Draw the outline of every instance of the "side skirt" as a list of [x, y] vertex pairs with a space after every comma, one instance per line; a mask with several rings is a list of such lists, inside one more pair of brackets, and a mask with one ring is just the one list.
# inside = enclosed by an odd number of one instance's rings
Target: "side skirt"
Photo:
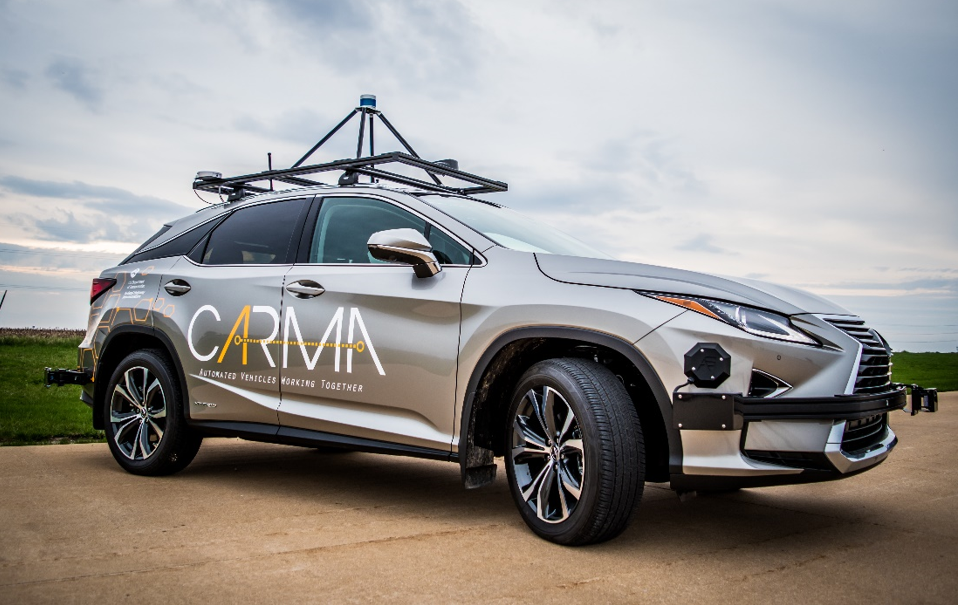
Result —
[[458, 456], [449, 451], [418, 447], [318, 431], [256, 423], [236, 422], [194, 422], [190, 422], [190, 428], [208, 436], [217, 436], [238, 437], [253, 441], [308, 447], [325, 446], [339, 447], [348, 450], [458, 462]]

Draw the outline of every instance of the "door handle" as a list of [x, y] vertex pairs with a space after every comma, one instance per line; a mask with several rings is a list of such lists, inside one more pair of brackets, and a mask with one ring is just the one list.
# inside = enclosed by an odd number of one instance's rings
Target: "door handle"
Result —
[[190, 291], [191, 287], [185, 280], [175, 279], [164, 285], [164, 289], [170, 294], [174, 296], [180, 296]]
[[289, 283], [285, 289], [298, 298], [305, 299], [316, 297], [324, 293], [325, 289], [319, 284], [310, 280], [300, 280], [300, 281]]

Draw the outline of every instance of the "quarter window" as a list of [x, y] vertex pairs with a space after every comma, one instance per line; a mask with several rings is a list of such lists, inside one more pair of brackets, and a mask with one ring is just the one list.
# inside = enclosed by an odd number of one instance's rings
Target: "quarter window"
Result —
[[216, 265], [264, 264], [282, 264], [288, 262], [289, 249], [297, 222], [305, 204], [305, 200], [299, 199], [265, 204], [239, 209], [221, 223], [211, 234], [203, 258], [203, 264]]
[[392, 204], [375, 199], [334, 197], [323, 200], [310, 247], [309, 262], [321, 264], [380, 264], [384, 262], [373, 258], [367, 248], [368, 237], [377, 232], [391, 229], [412, 228], [424, 235], [433, 247], [433, 252], [441, 264], [470, 265], [472, 260], [472, 253], [443, 232], [421, 218]]

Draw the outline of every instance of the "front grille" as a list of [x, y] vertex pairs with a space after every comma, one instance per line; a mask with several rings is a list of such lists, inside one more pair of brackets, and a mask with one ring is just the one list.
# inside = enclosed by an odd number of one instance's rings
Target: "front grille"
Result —
[[880, 443], [887, 436], [887, 414], [880, 414], [860, 419], [847, 421], [842, 441], [841, 449], [846, 453], [855, 454], [869, 449]]
[[824, 318], [830, 323], [858, 341], [862, 344], [862, 349], [857, 376], [853, 393], [871, 393], [882, 392], [890, 390], [891, 380], [891, 365], [889, 352], [886, 348], [884, 342], [875, 330], [868, 328], [861, 319], [849, 317], [843, 318]]

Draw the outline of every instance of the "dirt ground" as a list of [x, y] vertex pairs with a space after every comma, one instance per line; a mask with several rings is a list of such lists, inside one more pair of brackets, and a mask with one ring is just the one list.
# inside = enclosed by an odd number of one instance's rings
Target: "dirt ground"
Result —
[[958, 603], [958, 393], [942, 394], [940, 412], [911, 418], [896, 412], [892, 422], [901, 442], [886, 463], [863, 475], [832, 483], [747, 490], [681, 502], [666, 486], [651, 484], [629, 530], [613, 542], [585, 548], [564, 548], [539, 540], [524, 526], [512, 504], [501, 467], [496, 485], [474, 491], [462, 490], [457, 464], [358, 453], [326, 454], [304, 449], [223, 439], [207, 439], [194, 463], [183, 473], [169, 478], [140, 478], [121, 471], [103, 444], [0, 448], [0, 603], [68, 602], [207, 603], [244, 602], [538, 603], [583, 602], [767, 603], [772, 602], [850, 603]]

